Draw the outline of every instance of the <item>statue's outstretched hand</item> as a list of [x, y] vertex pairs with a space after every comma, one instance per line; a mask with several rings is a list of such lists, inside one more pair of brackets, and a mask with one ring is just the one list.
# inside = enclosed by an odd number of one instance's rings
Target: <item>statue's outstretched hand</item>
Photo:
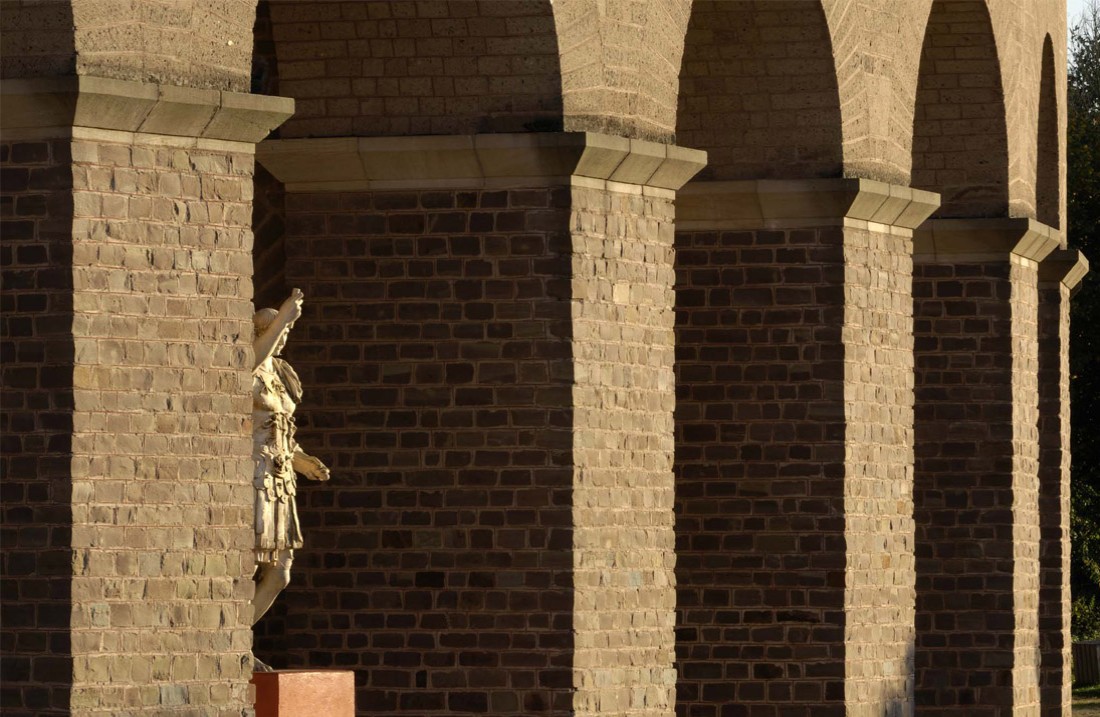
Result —
[[330, 480], [331, 475], [329, 469], [316, 457], [302, 453], [297, 456], [298, 460], [295, 461], [295, 469], [308, 479], [321, 482]]
[[302, 305], [304, 298], [304, 294], [299, 288], [293, 288], [290, 295], [280, 306], [279, 313], [286, 317], [288, 324], [297, 320], [302, 315]]

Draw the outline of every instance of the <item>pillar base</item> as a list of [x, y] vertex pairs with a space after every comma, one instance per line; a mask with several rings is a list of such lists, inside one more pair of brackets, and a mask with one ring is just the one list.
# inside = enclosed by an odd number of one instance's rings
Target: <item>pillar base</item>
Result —
[[254, 673], [251, 681], [256, 687], [256, 717], [296, 717], [302, 715], [324, 715], [328, 717], [355, 717], [355, 696], [354, 673], [350, 671], [301, 669]]

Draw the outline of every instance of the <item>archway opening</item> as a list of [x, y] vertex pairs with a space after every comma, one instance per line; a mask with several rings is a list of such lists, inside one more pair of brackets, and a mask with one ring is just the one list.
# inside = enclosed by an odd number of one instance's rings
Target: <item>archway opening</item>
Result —
[[836, 177], [842, 173], [841, 113], [831, 40], [821, 3], [778, 3], [761, 0], [699, 0], [693, 4], [681, 65], [677, 136], [679, 144], [708, 151], [708, 165], [694, 181], [746, 179]]
[[1005, 107], [999, 60], [988, 10], [982, 0], [937, 0], [932, 4], [922, 50], [914, 118], [912, 187], [941, 193], [942, 202], [936, 217], [1004, 217], [1008, 208], [1008, 150]]
[[1050, 227], [1060, 228], [1061, 200], [1059, 167], [1061, 156], [1059, 137], [1058, 106], [1055, 79], [1053, 48], [1051, 38], [1047, 34], [1043, 46], [1037, 134], [1036, 205], [1036, 219]]

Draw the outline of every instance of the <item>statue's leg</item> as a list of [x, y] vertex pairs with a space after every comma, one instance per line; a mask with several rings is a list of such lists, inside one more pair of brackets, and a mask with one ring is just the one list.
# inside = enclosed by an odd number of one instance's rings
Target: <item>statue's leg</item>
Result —
[[253, 602], [254, 609], [253, 626], [265, 614], [281, 591], [289, 584], [291, 567], [293, 560], [293, 550], [283, 550], [278, 553], [274, 562], [260, 565], [255, 594]]

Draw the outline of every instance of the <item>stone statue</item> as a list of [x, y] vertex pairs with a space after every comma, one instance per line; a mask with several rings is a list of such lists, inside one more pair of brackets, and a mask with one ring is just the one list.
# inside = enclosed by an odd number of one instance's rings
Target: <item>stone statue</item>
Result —
[[[255, 504], [255, 547], [257, 567], [253, 625], [265, 614], [277, 596], [289, 583], [294, 550], [303, 545], [296, 507], [296, 472], [311, 480], [326, 481], [331, 477], [328, 468], [318, 459], [303, 452], [295, 440], [294, 410], [301, 397], [301, 383], [293, 368], [278, 356], [285, 346], [290, 329], [301, 314], [303, 293], [295, 288], [277, 311], [269, 308], [258, 311], [254, 317], [254, 334], [255, 366], [253, 370], [253, 444]], [[257, 670], [267, 668], [257, 660]]]

